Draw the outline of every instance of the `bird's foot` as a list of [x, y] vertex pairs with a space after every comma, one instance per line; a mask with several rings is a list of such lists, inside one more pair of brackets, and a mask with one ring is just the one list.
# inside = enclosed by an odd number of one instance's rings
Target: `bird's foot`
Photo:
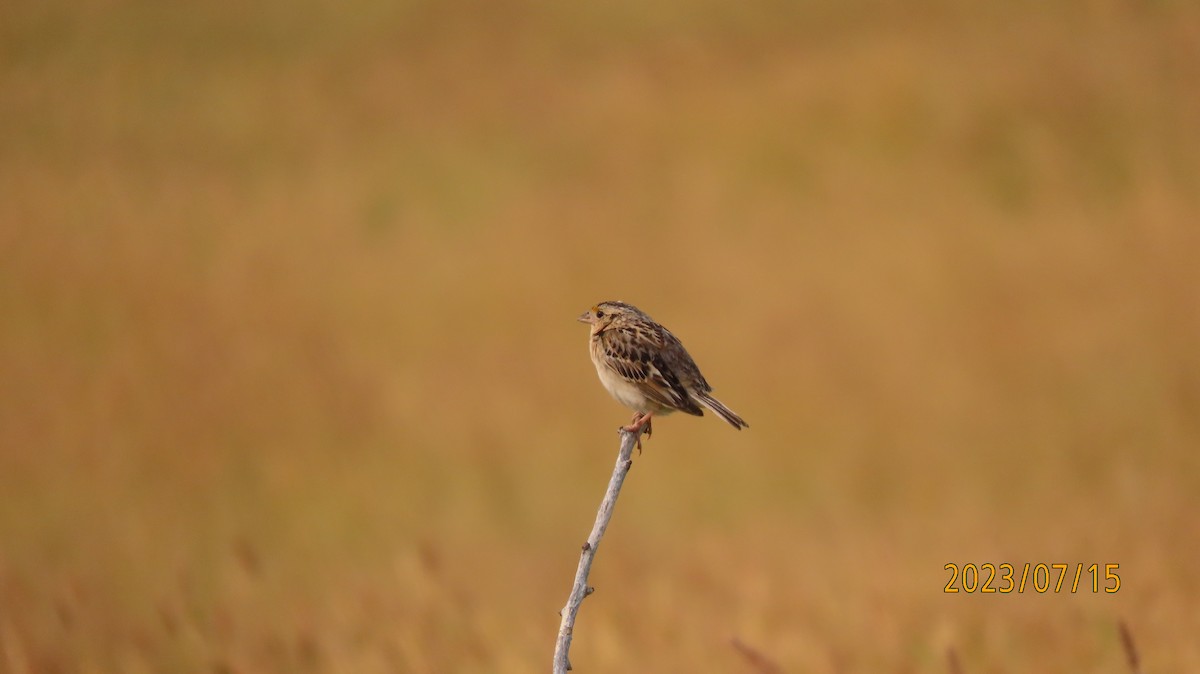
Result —
[[641, 434], [645, 434], [647, 438], [651, 436], [652, 432], [652, 425], [651, 421], [652, 413], [635, 413], [629, 425], [623, 426], [619, 430], [626, 432], [637, 434], [636, 445], [640, 457], [642, 450]]

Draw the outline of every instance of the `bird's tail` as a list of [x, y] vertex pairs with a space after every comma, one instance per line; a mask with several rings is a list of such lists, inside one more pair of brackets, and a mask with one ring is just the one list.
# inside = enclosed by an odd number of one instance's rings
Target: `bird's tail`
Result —
[[707, 393], [697, 393], [696, 398], [699, 402], [722, 418], [738, 430], [749, 427], [749, 425], [738, 415], [714, 397]]

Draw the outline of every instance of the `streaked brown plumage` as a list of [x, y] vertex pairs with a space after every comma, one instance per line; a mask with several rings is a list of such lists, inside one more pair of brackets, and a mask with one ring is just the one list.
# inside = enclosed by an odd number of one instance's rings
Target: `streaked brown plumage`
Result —
[[710, 394], [712, 389], [678, 338], [639, 309], [623, 302], [608, 301], [595, 305], [577, 319], [591, 325], [589, 351], [601, 382], [614, 398], [635, 412], [631, 424], [622, 428], [627, 431], [650, 433], [651, 416], [681, 411], [701, 417], [706, 406], [737, 429], [749, 427], [743, 419]]

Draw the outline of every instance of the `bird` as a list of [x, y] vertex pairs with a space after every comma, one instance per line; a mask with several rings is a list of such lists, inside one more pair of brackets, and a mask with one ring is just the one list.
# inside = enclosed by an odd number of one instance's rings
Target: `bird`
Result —
[[677, 411], [703, 417], [703, 408], [709, 409], [738, 430], [750, 427], [741, 417], [711, 394], [712, 389], [679, 339], [667, 329], [635, 306], [621, 301], [605, 301], [596, 304], [579, 316], [577, 320], [590, 325], [589, 353], [601, 382], [613, 398], [635, 412], [631, 422], [619, 430], [637, 434], [637, 447], [641, 451], [641, 436], [643, 432], [649, 437], [652, 431], [651, 421], [654, 415], [664, 416]]

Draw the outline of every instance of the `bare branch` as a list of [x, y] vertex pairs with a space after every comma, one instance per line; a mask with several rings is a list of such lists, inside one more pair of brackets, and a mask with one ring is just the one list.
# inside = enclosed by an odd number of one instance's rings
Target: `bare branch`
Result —
[[553, 674], [563, 674], [571, 669], [568, 654], [573, 634], [575, 619], [583, 599], [595, 590], [586, 583], [598, 545], [607, 528], [623, 482], [632, 464], [632, 452], [640, 434], [622, 430], [620, 447], [613, 473], [606, 492], [600, 505], [592, 531], [583, 546], [572, 590], [565, 606], [560, 613], [561, 621], [555, 648]]

